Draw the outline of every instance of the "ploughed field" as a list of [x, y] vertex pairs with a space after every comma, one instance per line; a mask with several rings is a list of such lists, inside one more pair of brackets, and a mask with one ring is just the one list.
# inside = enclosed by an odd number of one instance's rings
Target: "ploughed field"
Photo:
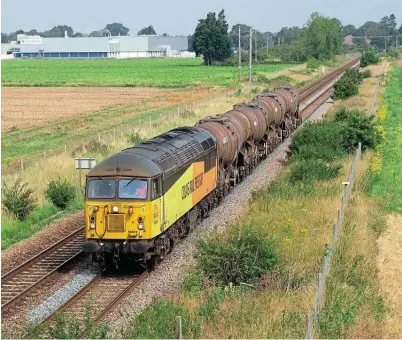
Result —
[[[52, 87], [56, 86], [71, 87], [79, 86], [96, 87], [149, 87], [180, 88], [189, 86], [208, 85], [219, 85], [225, 87], [235, 85], [238, 79], [238, 70], [236, 66], [224, 66], [212, 67], [202, 66], [202, 58], [182, 59], [169, 59], [156, 58], [152, 59], [137, 59], [121, 60], [109, 59], [99, 60], [95, 59], [77, 60], [46, 60], [40, 59], [8, 60], [2, 62], [2, 86], [41, 86]], [[292, 65], [279, 65], [267, 64], [253, 66], [253, 72], [263, 74], [279, 71]], [[242, 68], [243, 81], [247, 78], [248, 67], [245, 64]]]
[[55, 88], [39, 87], [35, 88], [17, 87], [13, 88], [5, 87], [2, 90], [2, 132], [9, 131], [12, 129], [23, 129], [43, 125], [50, 121], [63, 120], [107, 108], [111, 107], [134, 104], [156, 96], [166, 95], [173, 91], [168, 89], [145, 88]]

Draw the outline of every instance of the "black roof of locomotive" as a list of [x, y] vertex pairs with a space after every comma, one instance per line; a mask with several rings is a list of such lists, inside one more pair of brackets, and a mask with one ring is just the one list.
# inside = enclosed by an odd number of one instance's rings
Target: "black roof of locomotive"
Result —
[[109, 157], [99, 163], [92, 169], [88, 172], [87, 177], [106, 176], [128, 176], [148, 178], [157, 176], [162, 174], [166, 177], [205, 154], [205, 152], [216, 145], [215, 138], [204, 130], [196, 127], [180, 127], [133, 146]]

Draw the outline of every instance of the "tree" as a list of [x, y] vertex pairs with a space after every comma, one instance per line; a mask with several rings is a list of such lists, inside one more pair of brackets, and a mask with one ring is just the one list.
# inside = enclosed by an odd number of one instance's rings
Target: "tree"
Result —
[[100, 29], [102, 30], [92, 31], [89, 35], [89, 37], [101, 37], [110, 36], [111, 34], [111, 32], [109, 30], [105, 29]]
[[105, 25], [107, 26], [104, 28], [109, 31], [112, 36], [127, 36], [129, 31], [129, 28], [125, 27], [123, 24], [119, 23], [113, 23]]
[[305, 42], [308, 49], [308, 55], [318, 59], [325, 59], [333, 57], [340, 52], [343, 43], [341, 28], [342, 28], [341, 23], [338, 19], [326, 17], [316, 12], [311, 15], [307, 25], [304, 36]]
[[31, 30], [25, 33], [28, 35], [39, 35], [39, 32], [35, 29], [31, 29]]
[[73, 37], [83, 37], [83, 34], [79, 32], [75, 32], [77, 33], [74, 33]]
[[1, 43], [7, 43], [9, 42], [9, 38], [8, 34], [4, 33], [1, 33]]
[[167, 37], [169, 35], [167, 33], [163, 33], [162, 36]]
[[398, 30], [401, 35], [402, 33], [402, 24], [401, 24]]
[[282, 44], [289, 44], [298, 39], [301, 37], [302, 30], [298, 27], [296, 26], [294, 27], [283, 27], [278, 33], [276, 38], [280, 40]]
[[194, 52], [193, 45], [194, 35], [189, 35], [187, 36], [188, 40], [188, 51], [190, 52]]
[[45, 37], [64, 37], [65, 35], [65, 31], [67, 31], [67, 35], [70, 37], [72, 37], [74, 33], [73, 29], [71, 26], [63, 25], [57, 25], [59, 26], [55, 26], [51, 29], [42, 33], [42, 36]]
[[357, 30], [355, 26], [350, 24], [345, 26], [342, 29], [342, 36], [344, 37], [350, 35], [355, 36], [357, 32]]
[[224, 11], [223, 9], [216, 18], [215, 12], [209, 12], [206, 19], [200, 19], [194, 34], [193, 47], [197, 56], [202, 55], [204, 59], [204, 64], [211, 65], [215, 61], [222, 61], [228, 58], [232, 55], [232, 40], [228, 33], [228, 25], [225, 18]]
[[137, 35], [156, 35], [156, 31], [154, 29], [152, 25], [151, 25], [147, 27], [145, 27], [139, 31], [138, 31]]
[[396, 30], [397, 25], [396, 20], [396, 18], [394, 14], [389, 15], [391, 16], [386, 16], [382, 18], [381, 17], [380, 24], [382, 24], [388, 27], [389, 33], [390, 34], [394, 34]]

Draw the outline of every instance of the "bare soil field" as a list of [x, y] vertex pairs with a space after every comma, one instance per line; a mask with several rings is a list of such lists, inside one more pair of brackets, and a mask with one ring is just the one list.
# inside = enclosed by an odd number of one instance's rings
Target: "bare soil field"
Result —
[[144, 100], [159, 96], [164, 96], [174, 91], [173, 89], [141, 88], [70, 88], [28, 87], [12, 88], [2, 87], [2, 132], [7, 131], [14, 127], [22, 129], [43, 125], [49, 121], [64, 120], [74, 116], [79, 116], [106, 108], [139, 103]]
[[40, 87], [35, 88], [31, 87], [2, 88], [2, 132], [7, 132], [14, 128], [21, 129], [27, 129], [46, 125], [46, 123], [81, 116], [104, 109], [122, 107], [121, 114], [132, 113], [130, 109], [125, 111], [124, 106], [141, 104], [141, 109], [160, 108], [179, 105], [207, 98], [213, 93], [218, 94], [226, 89], [213, 89], [204, 86], [193, 89], [124, 88], [103, 87], [97, 88], [84, 88]]

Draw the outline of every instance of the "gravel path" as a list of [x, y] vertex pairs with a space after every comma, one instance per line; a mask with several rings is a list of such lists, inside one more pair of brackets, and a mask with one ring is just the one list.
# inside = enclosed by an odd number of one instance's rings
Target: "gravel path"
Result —
[[[272, 181], [278, 176], [283, 168], [287, 155], [287, 150], [290, 143], [290, 138], [282, 143], [267, 159], [261, 162], [251, 175], [235, 188], [220, 206], [214, 209], [210, 217], [206, 219], [197, 227], [198, 231], [192, 233], [178, 245], [159, 267], [146, 278], [140, 286], [135, 288], [115, 310], [108, 315], [104, 321], [111, 327], [112, 331], [109, 337], [114, 338], [120, 338], [122, 330], [127, 329], [134, 315], [139, 313], [143, 309], [151, 303], [153, 299], [160, 297], [166, 297], [179, 289], [187, 269], [194, 261], [193, 254], [194, 256], [196, 242], [199, 234], [209, 232], [214, 230], [223, 231], [235, 221], [248, 209], [252, 196], [252, 191], [260, 187], [268, 185]], [[310, 117], [314, 119], [318, 119], [324, 115], [332, 104], [325, 103], [314, 113]]]
[[14, 244], [2, 251], [1, 258], [1, 265], [2, 275], [17, 266], [21, 264], [30, 258], [36, 255], [50, 246], [63, 238], [83, 225], [84, 218], [82, 210], [52, 223], [44, 229], [38, 232], [31, 237]]

